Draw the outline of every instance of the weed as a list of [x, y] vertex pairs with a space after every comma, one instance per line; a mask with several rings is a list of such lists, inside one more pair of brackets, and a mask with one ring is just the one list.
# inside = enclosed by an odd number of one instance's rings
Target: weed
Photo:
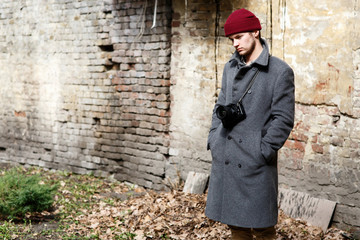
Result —
[[5, 221], [4, 223], [0, 225], [0, 238], [5, 240], [10, 239], [12, 239], [12, 234], [15, 227], [14, 226], [12, 223], [13, 222], [7, 222]]
[[108, 198], [106, 198], [101, 201], [105, 202], [107, 205], [111, 206], [114, 206], [115, 202], [115, 200]]
[[123, 233], [115, 237], [115, 240], [135, 240], [133, 239], [137, 236], [136, 235], [135, 233], [127, 232], [125, 233]]
[[169, 239], [170, 239], [165, 232], [164, 234], [163, 234], [160, 236], [162, 240]]
[[5, 240], [15, 239], [19, 239], [19, 237], [29, 235], [27, 234], [31, 234], [31, 230], [30, 230], [32, 226], [31, 221], [24, 220], [24, 223], [22, 224], [16, 224], [11, 220], [7, 221], [3, 221], [1, 225], [0, 223], [0, 239]]
[[58, 187], [56, 184], [52, 186], [45, 184], [42, 178], [37, 174], [35, 175], [27, 176], [17, 168], [13, 168], [6, 172], [0, 178], [0, 216], [7, 217], [11, 219], [24, 217], [26, 213], [33, 212], [41, 212], [50, 208], [54, 201], [54, 197]]

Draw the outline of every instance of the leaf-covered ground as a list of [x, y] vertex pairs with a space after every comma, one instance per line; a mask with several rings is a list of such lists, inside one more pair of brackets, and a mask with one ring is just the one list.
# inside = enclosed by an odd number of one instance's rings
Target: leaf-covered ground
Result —
[[[26, 219], [7, 221], [9, 220], [0, 220], [0, 239], [99, 239], [103, 240], [138, 239], [202, 239], [206, 240], [217, 239], [230, 239], [230, 231], [225, 225], [212, 221], [205, 217], [204, 212], [206, 200], [206, 195], [187, 194], [177, 190], [165, 192], [156, 192], [127, 184], [87, 175], [77, 175], [65, 172], [53, 171], [44, 171], [40, 169], [24, 170], [24, 174], [31, 174], [40, 173], [44, 178], [44, 183], [51, 184], [59, 183], [59, 189], [55, 199], [54, 208], [46, 212], [29, 214]], [[303, 221], [292, 219], [281, 213], [277, 227], [278, 239], [343, 239], [343, 231], [331, 228], [325, 234], [318, 228], [310, 226]]]

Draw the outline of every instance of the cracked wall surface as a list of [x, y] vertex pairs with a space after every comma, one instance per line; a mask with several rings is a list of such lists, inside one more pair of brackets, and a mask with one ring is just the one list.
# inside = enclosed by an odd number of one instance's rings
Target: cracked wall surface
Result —
[[359, 38], [360, 28], [358, 24], [360, 17], [358, 13], [359, 4], [358, 1], [331, 2], [323, 0], [315, 3], [308, 1], [303, 2], [297, 1], [286, 1], [282, 0], [274, 11], [273, 16], [273, 54], [283, 57], [294, 68], [296, 75], [296, 87], [301, 90], [296, 92], [296, 98], [298, 102], [309, 104], [324, 104], [338, 107], [340, 112], [355, 117], [360, 118], [359, 105], [356, 100], [358, 97], [358, 88], [355, 87], [356, 81], [354, 74], [356, 56], [353, 56], [355, 50], [360, 47]]

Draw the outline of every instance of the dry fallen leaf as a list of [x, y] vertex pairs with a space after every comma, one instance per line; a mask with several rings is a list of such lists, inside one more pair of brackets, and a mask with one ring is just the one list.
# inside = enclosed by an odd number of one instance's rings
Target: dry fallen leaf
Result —
[[[142, 240], [161, 239], [221, 240], [230, 239], [230, 231], [226, 225], [208, 219], [204, 214], [206, 203], [206, 194], [191, 194], [176, 190], [157, 192], [139, 187], [134, 188], [122, 183], [109, 183], [105, 179], [92, 195], [85, 200], [86, 204], [74, 210], [66, 216], [67, 225], [66, 234], [91, 238], [95, 233], [101, 239], [128, 239]], [[340, 235], [345, 232], [332, 227], [324, 234], [320, 228], [309, 225], [304, 221], [290, 218], [280, 211], [278, 224], [276, 226], [278, 240], [338, 240], [345, 239]], [[60, 180], [60, 193], [55, 200], [62, 200], [51, 214], [58, 214], [67, 209], [64, 204], [73, 204], [79, 201], [67, 187], [72, 184]], [[91, 178], [83, 177], [80, 181], [96, 181]], [[50, 213], [43, 213], [44, 217]], [[77, 191], [82, 188], [78, 186]]]

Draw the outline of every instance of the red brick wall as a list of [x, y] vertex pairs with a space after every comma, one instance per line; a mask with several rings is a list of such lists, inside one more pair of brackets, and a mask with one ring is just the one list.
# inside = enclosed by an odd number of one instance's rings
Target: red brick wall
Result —
[[169, 140], [170, 74], [170, 68], [171, 6], [170, 2], [163, 0], [158, 1], [155, 27], [151, 29], [154, 13], [154, 1], [145, 1], [128, 1], [107, 3], [104, 10], [113, 16], [108, 25], [108, 38], [103, 39], [103, 44], [111, 49], [108, 60], [112, 65], [107, 74], [111, 80], [111, 84], [114, 90], [114, 101], [110, 108], [112, 113], [116, 113], [115, 125], [116, 141], [100, 144], [105, 156], [109, 152], [113, 152], [114, 157], [105, 157], [116, 161], [118, 168], [114, 175], [117, 179], [129, 181], [145, 186], [157, 189], [163, 188], [163, 182], [165, 175], [165, 163], [168, 153]]

